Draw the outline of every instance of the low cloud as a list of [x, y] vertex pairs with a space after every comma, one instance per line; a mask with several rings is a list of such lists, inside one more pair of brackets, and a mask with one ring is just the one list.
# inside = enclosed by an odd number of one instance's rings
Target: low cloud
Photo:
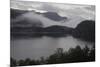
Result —
[[[26, 1], [16, 1], [12, 0], [11, 3], [11, 8], [15, 8], [20, 9], [27, 10], [31, 9], [29, 10], [37, 10], [51, 12], [55, 12], [59, 14], [61, 16], [66, 17], [70, 20], [68, 21], [66, 21], [64, 25], [63, 23], [64, 26], [66, 24], [67, 27], [68, 25], [72, 27], [74, 27], [79, 23], [84, 20], [95, 20], [95, 6], [93, 5], [84, 5], [70, 4], [65, 4], [51, 3], [47, 2], [49, 3], [44, 2], [40, 2]], [[50, 25], [56, 24], [57, 23], [51, 20], [50, 21], [49, 23], [45, 23], [47, 25], [51, 24]], [[30, 16], [30, 18], [32, 17], [34, 16]], [[47, 20], [46, 18], [45, 22], [47, 21]], [[43, 19], [45, 18], [41, 18]], [[44, 22], [43, 20], [42, 21]], [[51, 22], [53, 23], [50, 23]]]

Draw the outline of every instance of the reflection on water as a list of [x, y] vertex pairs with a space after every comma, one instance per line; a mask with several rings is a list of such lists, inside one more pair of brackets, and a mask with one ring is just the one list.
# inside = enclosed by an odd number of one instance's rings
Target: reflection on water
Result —
[[93, 43], [85, 42], [87, 41], [82, 41], [78, 39], [74, 38], [71, 36], [63, 37], [59, 38], [55, 38], [49, 37], [43, 36], [45, 37], [37, 38], [23, 39], [21, 39], [11, 40], [11, 56], [16, 59], [18, 60], [23, 59], [29, 58], [34, 59], [38, 59], [42, 56], [46, 57], [52, 54], [53, 54], [57, 47], [58, 48], [63, 48], [64, 50], [68, 50], [69, 48], [73, 48], [77, 46], [78, 45], [80, 45], [82, 48], [86, 45], [88, 45], [90, 48], [92, 44], [93, 46]]

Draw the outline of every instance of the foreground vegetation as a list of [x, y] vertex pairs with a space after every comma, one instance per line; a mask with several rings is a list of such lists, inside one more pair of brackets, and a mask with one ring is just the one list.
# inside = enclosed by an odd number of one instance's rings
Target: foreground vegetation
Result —
[[94, 47], [91, 49], [89, 49], [86, 45], [83, 49], [79, 46], [74, 47], [76, 48], [71, 48], [67, 51], [65, 51], [61, 48], [57, 48], [55, 52], [53, 52], [55, 53], [46, 58], [42, 57], [38, 60], [30, 59], [28, 58], [24, 60], [20, 60], [18, 61], [12, 58], [11, 59], [11, 65], [12, 67], [15, 66], [20, 66], [35, 65], [50, 64], [66, 63], [83, 62], [86, 62], [95, 61], [95, 47]]

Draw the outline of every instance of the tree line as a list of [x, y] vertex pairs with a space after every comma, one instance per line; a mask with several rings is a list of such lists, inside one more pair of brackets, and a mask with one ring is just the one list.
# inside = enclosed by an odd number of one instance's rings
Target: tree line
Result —
[[55, 54], [50, 55], [50, 56], [45, 58], [43, 57], [42, 57], [38, 60], [28, 58], [24, 60], [20, 60], [18, 61], [15, 59], [11, 58], [11, 65], [12, 67], [17, 66], [21, 66], [36, 65], [51, 64], [66, 63], [82, 62], [86, 62], [95, 61], [95, 45], [94, 47], [90, 49], [90, 48], [86, 46], [82, 49], [80, 46], [76, 46], [75, 48], [71, 48], [67, 51], [64, 51], [63, 48], [57, 48], [55, 52], [53, 53]]

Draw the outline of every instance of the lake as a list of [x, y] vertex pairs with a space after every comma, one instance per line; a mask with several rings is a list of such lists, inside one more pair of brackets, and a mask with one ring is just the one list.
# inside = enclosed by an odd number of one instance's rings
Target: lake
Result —
[[64, 50], [68, 50], [69, 48], [73, 48], [77, 46], [78, 44], [82, 49], [86, 44], [90, 49], [94, 43], [83, 41], [79, 39], [75, 38], [72, 36], [61, 37], [57, 38], [45, 36], [42, 37], [29, 38], [19, 39], [15, 39], [11, 40], [11, 57], [12, 57], [17, 60], [29, 58], [32, 59], [40, 59], [41, 56], [47, 57], [52, 54], [54, 53], [57, 48], [63, 48]]

